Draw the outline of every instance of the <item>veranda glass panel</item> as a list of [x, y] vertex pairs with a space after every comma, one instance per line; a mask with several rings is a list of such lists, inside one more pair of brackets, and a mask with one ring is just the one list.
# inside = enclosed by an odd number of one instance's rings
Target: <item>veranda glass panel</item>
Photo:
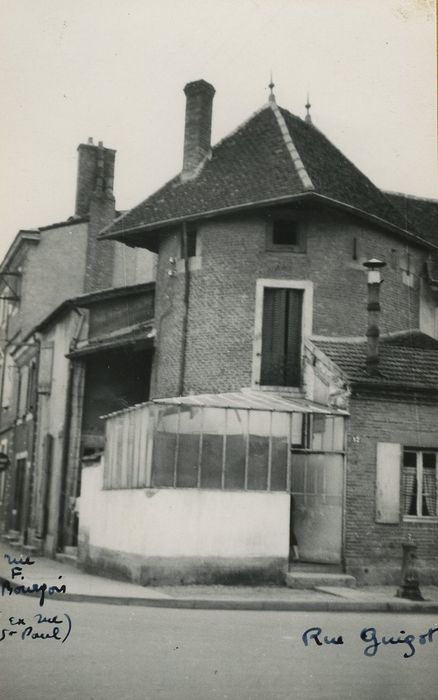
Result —
[[181, 406], [179, 420], [179, 438], [176, 477], [176, 486], [183, 487], [197, 487], [198, 483], [198, 476], [200, 439], [202, 427], [202, 408], [191, 406]]
[[221, 488], [222, 482], [223, 448], [224, 442], [226, 409], [209, 407], [203, 409], [204, 413], [203, 420], [203, 438], [202, 451], [201, 474], [201, 487], [208, 488]]
[[272, 435], [271, 458], [271, 482], [270, 486], [271, 490], [285, 491], [287, 487], [287, 468], [289, 448], [289, 438], [291, 414], [275, 412], [272, 415]]
[[298, 447], [304, 447], [304, 426], [305, 420], [308, 420], [308, 414], [299, 413], [295, 413], [289, 414], [292, 422], [292, 426], [291, 435], [292, 445]]
[[248, 427], [248, 411], [241, 409], [227, 409], [227, 425], [226, 448], [225, 477], [225, 481], [224, 485], [226, 489], [244, 489], [245, 483], [246, 450]]
[[153, 475], [153, 485], [157, 487], [174, 486], [174, 472], [177, 442], [178, 422], [179, 406], [170, 406], [165, 408], [159, 408], [157, 412], [157, 422], [154, 442], [152, 463]]
[[267, 489], [268, 475], [269, 443], [271, 412], [255, 410], [250, 412], [249, 417], [249, 444], [248, 467], [248, 489], [261, 490]]
[[311, 449], [316, 450], [320, 450], [328, 452], [339, 451], [343, 451], [343, 439], [344, 421], [343, 417], [329, 415], [313, 414], [311, 422], [312, 426], [311, 445]]

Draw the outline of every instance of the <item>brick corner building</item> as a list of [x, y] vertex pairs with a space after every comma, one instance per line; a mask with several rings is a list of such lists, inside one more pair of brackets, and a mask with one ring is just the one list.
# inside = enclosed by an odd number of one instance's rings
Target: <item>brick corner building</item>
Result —
[[[210, 141], [214, 88], [202, 80], [187, 85], [184, 154], [181, 173], [105, 229], [100, 237], [158, 253], [155, 305], [156, 344], [151, 373], [151, 402], [133, 411], [108, 416], [105, 464], [84, 471], [87, 485], [81, 505], [82, 559], [91, 567], [107, 568], [143, 582], [176, 581], [284, 580], [295, 541], [307, 564], [335, 565], [365, 582], [394, 581], [400, 572], [402, 542], [408, 535], [416, 539], [421, 576], [438, 581], [438, 348], [437, 201], [381, 191], [319, 131], [309, 118], [303, 120], [277, 105], [274, 97], [231, 134], [212, 147]], [[120, 464], [114, 457], [128, 448], [124, 436], [131, 430], [140, 447]], [[382, 286], [374, 281], [374, 267], [384, 265]], [[94, 512], [91, 505], [98, 491], [102, 511]], [[134, 544], [128, 537], [134, 525], [138, 534]], [[124, 553], [122, 566], [112, 542]], [[153, 498], [141, 499], [143, 489]]]

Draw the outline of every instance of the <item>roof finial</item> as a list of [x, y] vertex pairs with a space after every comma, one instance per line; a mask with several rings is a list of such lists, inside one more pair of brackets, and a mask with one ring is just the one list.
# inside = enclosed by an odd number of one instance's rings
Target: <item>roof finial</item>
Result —
[[307, 101], [305, 107], [307, 112], [305, 118], [305, 122], [311, 124], [312, 124], [312, 120], [310, 112], [311, 104], [309, 100], [309, 93], [307, 93]]
[[270, 82], [268, 86], [270, 90], [269, 101], [275, 103], [276, 101], [275, 96], [273, 90], [275, 86], [274, 82], [273, 81], [272, 70], [270, 73]]

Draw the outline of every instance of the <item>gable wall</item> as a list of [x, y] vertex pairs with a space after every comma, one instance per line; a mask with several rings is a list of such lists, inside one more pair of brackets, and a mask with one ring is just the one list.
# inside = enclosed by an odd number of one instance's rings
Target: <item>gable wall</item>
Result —
[[[381, 295], [382, 311], [381, 332], [390, 332], [419, 326], [419, 275], [425, 255], [420, 249], [411, 252], [411, 263], [415, 271], [413, 288], [403, 283], [400, 263], [405, 256], [406, 246], [404, 241], [337, 214], [304, 212], [299, 214], [306, 239], [306, 253], [266, 251], [266, 220], [260, 216], [251, 215], [204, 222], [199, 227], [201, 242], [200, 260], [192, 267], [189, 306], [189, 319], [184, 393], [227, 391], [250, 385], [254, 328], [256, 282], [258, 278], [312, 281], [314, 290], [313, 333], [317, 335], [338, 336], [364, 335], [367, 327], [367, 293], [366, 274], [361, 262], [373, 256], [387, 261]], [[177, 394], [180, 363], [182, 329], [184, 282], [183, 266], [169, 264], [169, 257], [180, 257], [179, 232], [163, 235], [157, 271], [156, 310], [158, 352], [156, 356], [153, 397]], [[356, 237], [359, 260], [353, 260], [353, 241]], [[172, 277], [168, 271], [177, 270]]]
[[23, 267], [21, 297], [18, 314], [11, 321], [9, 337], [13, 335], [15, 328], [20, 330], [23, 335], [33, 327], [64, 300], [82, 293], [83, 291], [88, 223], [81, 223], [42, 231], [40, 243], [31, 250]]

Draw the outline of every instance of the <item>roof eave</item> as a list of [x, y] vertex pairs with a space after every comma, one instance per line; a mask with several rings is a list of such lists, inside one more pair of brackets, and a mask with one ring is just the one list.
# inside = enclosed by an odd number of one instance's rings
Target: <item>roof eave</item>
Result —
[[288, 203], [313, 198], [358, 216], [394, 233], [423, 247], [434, 250], [438, 250], [438, 246], [405, 229], [377, 216], [353, 206], [314, 191], [309, 191], [296, 194], [248, 202], [236, 205], [212, 210], [196, 212], [191, 214], [143, 224], [112, 233], [110, 229], [114, 222], [102, 230], [99, 234], [100, 239], [116, 240], [129, 245], [141, 247], [149, 247], [132, 241], [134, 237], [144, 233], [150, 233], [187, 221], [207, 219], [220, 215], [230, 214], [279, 203]]
[[420, 382], [400, 382], [377, 379], [366, 378], [360, 379], [355, 379], [348, 377], [348, 372], [346, 372], [347, 377], [353, 392], [360, 390], [366, 390], [375, 393], [380, 393], [384, 395], [388, 393], [407, 394], [411, 396], [415, 394], [438, 395], [438, 385], [425, 384]]
[[149, 233], [181, 223], [185, 221], [191, 221], [211, 218], [220, 215], [225, 215], [231, 213], [236, 213], [250, 209], [267, 206], [278, 203], [287, 203], [301, 200], [314, 192], [303, 192], [293, 195], [286, 195], [279, 197], [258, 200], [212, 210], [197, 212], [186, 215], [150, 223], [151, 224], [143, 224], [112, 233], [109, 230], [112, 224], [103, 229], [99, 234], [99, 239], [109, 239], [116, 240], [127, 243], [124, 237], [137, 235], [143, 233]]
[[0, 264], [0, 272], [4, 272], [8, 267], [19, 249], [25, 243], [33, 242], [38, 243], [40, 239], [40, 232], [37, 230], [31, 229], [33, 230], [19, 230], [5, 255], [3, 260]]
[[415, 242], [420, 245], [434, 250], [438, 250], [438, 246], [425, 239], [382, 218], [360, 209], [356, 207], [323, 195], [317, 192], [310, 192], [309, 195], [312, 195], [321, 200], [329, 202], [335, 206], [346, 211], [349, 211], [390, 231], [405, 238]]
[[132, 285], [128, 285], [121, 287], [112, 287], [84, 294], [70, 299], [72, 305], [82, 308], [86, 308], [100, 302], [114, 299], [124, 297], [140, 295], [155, 289], [155, 282], [147, 282]]

